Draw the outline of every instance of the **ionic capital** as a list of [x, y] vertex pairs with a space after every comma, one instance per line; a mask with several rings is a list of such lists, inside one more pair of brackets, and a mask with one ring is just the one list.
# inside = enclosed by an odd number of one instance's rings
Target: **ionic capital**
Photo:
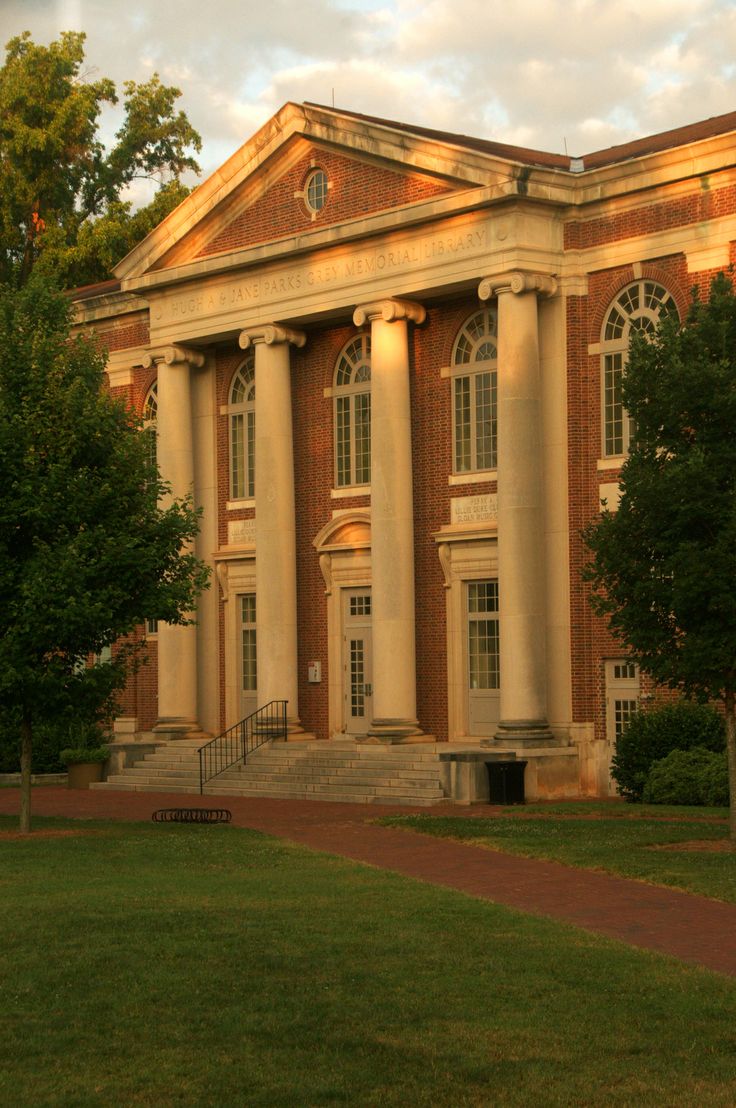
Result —
[[284, 343], [292, 344], [299, 348], [303, 347], [306, 342], [306, 335], [302, 332], [279, 325], [270, 323], [244, 329], [239, 335], [239, 345], [242, 349], [246, 350], [255, 345], [264, 344], [269, 346]]
[[527, 292], [534, 292], [546, 297], [553, 296], [556, 292], [559, 284], [554, 276], [536, 273], [528, 273], [517, 270], [497, 275], [485, 277], [481, 281], [478, 288], [478, 295], [481, 300], [486, 300], [501, 293], [508, 292], [518, 295]]
[[415, 302], [393, 298], [363, 304], [356, 307], [353, 317], [354, 324], [359, 327], [370, 321], [381, 319], [386, 322], [393, 322], [399, 320], [410, 320], [417, 324], [423, 323], [426, 317], [426, 311], [423, 306]]
[[157, 364], [162, 362], [169, 366], [182, 365], [192, 368], [201, 368], [205, 363], [205, 356], [199, 351], [179, 345], [172, 345], [167, 347], [163, 347], [150, 350], [145, 354], [142, 363], [145, 368], [150, 368]]

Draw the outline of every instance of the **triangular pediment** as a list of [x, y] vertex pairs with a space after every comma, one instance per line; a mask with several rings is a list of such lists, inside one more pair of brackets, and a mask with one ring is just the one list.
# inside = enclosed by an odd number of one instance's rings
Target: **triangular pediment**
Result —
[[[279, 154], [274, 163], [243, 184], [199, 226], [188, 234], [155, 265], [158, 269], [298, 236], [328, 227], [337, 227], [378, 212], [398, 209], [456, 191], [458, 187], [426, 173], [389, 168], [367, 157], [346, 156], [333, 148], [295, 137]], [[323, 174], [327, 185], [326, 201], [318, 213], [310, 211], [306, 193], [309, 179], [317, 170]]]
[[[116, 267], [115, 274], [126, 284], [164, 271], [216, 266], [219, 261], [282, 240], [297, 240], [303, 250], [314, 236], [342, 229], [346, 240], [362, 231], [362, 221], [383, 213], [403, 213], [491, 184], [493, 175], [483, 155], [419, 135], [412, 139], [412, 135], [342, 113], [309, 105], [288, 104], [214, 174], [201, 185]], [[327, 181], [327, 199], [317, 214], [306, 203], [305, 188], [311, 171], [322, 169]]]

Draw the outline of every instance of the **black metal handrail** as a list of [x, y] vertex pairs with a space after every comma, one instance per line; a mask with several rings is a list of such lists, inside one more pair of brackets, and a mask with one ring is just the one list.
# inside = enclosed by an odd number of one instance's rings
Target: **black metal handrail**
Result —
[[287, 739], [286, 712], [288, 701], [282, 700], [274, 700], [261, 707], [199, 749], [200, 772], [200, 794], [203, 794], [204, 784], [241, 761], [245, 764], [248, 754], [265, 743], [275, 739]]

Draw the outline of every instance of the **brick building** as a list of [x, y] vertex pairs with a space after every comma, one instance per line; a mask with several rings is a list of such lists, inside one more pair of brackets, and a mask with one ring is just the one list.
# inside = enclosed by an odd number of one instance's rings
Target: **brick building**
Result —
[[193, 489], [203, 514], [197, 552], [213, 567], [212, 588], [201, 598], [196, 627], [147, 626], [149, 662], [131, 683], [116, 731], [119, 742], [219, 733], [270, 699], [287, 699], [290, 738], [350, 736], [387, 743], [447, 743], [447, 751], [478, 748], [514, 751], [528, 759], [528, 795], [608, 795], [611, 742], [640, 695], [638, 672], [587, 605], [579, 533], [602, 499], [614, 502], [629, 431], [619, 389], [630, 329], [651, 329], [664, 313], [685, 314], [692, 286], [706, 291], [712, 274], [730, 265], [736, 234], [736, 113], [574, 159], [309, 105], [288, 104], [117, 266], [117, 281], [80, 295], [79, 323], [98, 332], [109, 349], [109, 384], [156, 426], [159, 465], [178, 495]]

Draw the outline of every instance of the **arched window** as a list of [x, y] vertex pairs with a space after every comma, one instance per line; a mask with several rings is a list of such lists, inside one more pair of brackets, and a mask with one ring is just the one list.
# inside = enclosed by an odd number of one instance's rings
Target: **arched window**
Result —
[[371, 476], [371, 443], [370, 439], [371, 423], [370, 388], [371, 371], [370, 358], [370, 339], [368, 335], [360, 334], [345, 345], [338, 358], [334, 379], [335, 406], [334, 411], [336, 486], [340, 487], [369, 484]]
[[144, 401], [143, 412], [144, 429], [149, 438], [149, 460], [152, 466], [156, 466], [157, 462], [157, 383], [155, 380], [150, 387]]
[[476, 312], [464, 322], [453, 347], [451, 372], [453, 383], [453, 442], [454, 472], [458, 474], [495, 468], [497, 464], [497, 317], [494, 309], [488, 308]]
[[626, 357], [632, 332], [654, 334], [660, 322], [667, 317], [680, 318], [673, 297], [662, 285], [650, 280], [639, 280], [625, 287], [616, 297], [605, 316], [601, 336], [601, 378], [603, 454], [607, 457], [621, 456], [628, 451], [631, 432], [630, 420], [623, 406], [622, 387]]
[[255, 363], [252, 349], [233, 377], [230, 391], [228, 408], [230, 445], [230, 495], [233, 500], [253, 498], [255, 490]]

